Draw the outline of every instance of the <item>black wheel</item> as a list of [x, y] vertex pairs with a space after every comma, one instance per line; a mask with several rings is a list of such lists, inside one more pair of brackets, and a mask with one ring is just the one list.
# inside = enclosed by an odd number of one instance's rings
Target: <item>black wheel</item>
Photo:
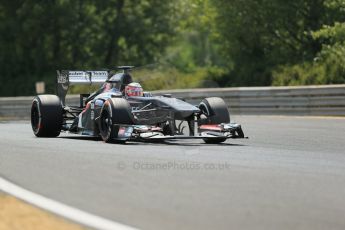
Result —
[[[213, 124], [230, 123], [230, 115], [226, 104], [222, 98], [214, 97], [210, 97], [212, 98], [206, 98], [199, 104], [199, 108], [202, 112], [201, 118], [199, 124], [199, 125], [208, 124]], [[227, 138], [206, 138], [204, 139], [205, 143], [212, 144], [220, 143], [224, 142]]]
[[207, 138], [203, 139], [206, 144], [217, 144], [222, 143], [227, 140], [225, 139], [227, 138]]
[[201, 103], [199, 104], [199, 108], [206, 117], [205, 121], [203, 121], [207, 124], [214, 124], [229, 123], [230, 121], [230, 115], [227, 106], [222, 98], [214, 97], [210, 97], [212, 98], [207, 98], [203, 99]]
[[106, 101], [103, 106], [101, 110], [99, 125], [100, 134], [103, 141], [108, 142], [113, 142], [113, 140], [116, 136], [118, 130], [114, 130], [114, 124], [126, 124], [130, 125], [134, 124], [134, 118], [131, 112], [131, 108], [129, 104], [125, 99], [121, 98], [111, 98]]
[[31, 123], [34, 134], [38, 137], [56, 137], [60, 134], [63, 121], [63, 111], [61, 102], [59, 98], [55, 95], [40, 95], [35, 97], [32, 103], [31, 112]]

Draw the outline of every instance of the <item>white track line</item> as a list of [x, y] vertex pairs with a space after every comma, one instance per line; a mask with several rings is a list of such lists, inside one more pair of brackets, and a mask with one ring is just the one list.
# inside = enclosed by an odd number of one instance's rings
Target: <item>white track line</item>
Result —
[[14, 184], [0, 177], [0, 190], [4, 191], [4, 192], [14, 196], [31, 204], [63, 217], [86, 226], [102, 230], [137, 230], [134, 228], [118, 223], [112, 221], [80, 210], [66, 205], [42, 196], [29, 191]]

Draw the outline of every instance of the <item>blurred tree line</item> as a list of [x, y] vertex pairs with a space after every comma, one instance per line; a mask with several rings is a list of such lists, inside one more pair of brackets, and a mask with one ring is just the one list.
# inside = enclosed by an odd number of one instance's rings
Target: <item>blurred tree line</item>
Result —
[[0, 96], [34, 95], [34, 81], [45, 81], [49, 90], [53, 90], [55, 79], [55, 69], [112, 69], [118, 65], [128, 65], [143, 66], [153, 63], [166, 63], [170, 66], [166, 73], [162, 70], [144, 84], [149, 89], [184, 87], [208, 87], [216, 85], [227, 86], [323, 84], [345, 83], [345, 0], [250, 0], [178, 0], [172, 1], [141, 0], [0, 0], [0, 60], [1, 69]]
[[54, 86], [56, 69], [113, 69], [115, 65], [128, 64], [142, 65], [156, 60], [164, 50], [174, 32], [174, 19], [176, 11], [173, 4], [169, 3], [162, 4], [160, 0], [103, 0], [99, 1], [95, 0], [1, 0], [0, 7], [0, 23], [1, 95], [25, 95], [34, 93], [34, 82], [40, 80], [47, 81], [49, 89]]

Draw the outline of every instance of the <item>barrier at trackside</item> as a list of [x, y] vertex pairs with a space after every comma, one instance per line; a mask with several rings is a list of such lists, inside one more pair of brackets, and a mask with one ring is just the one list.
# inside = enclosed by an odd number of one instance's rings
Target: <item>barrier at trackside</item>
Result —
[[[198, 104], [204, 97], [222, 97], [229, 107], [231, 114], [248, 115], [302, 115], [325, 116], [345, 116], [345, 85], [328, 85], [324, 86], [308, 86], [286, 87], [249, 87], [227, 88], [190, 89], [157, 91], [151, 92], [155, 95], [168, 94], [172, 94], [173, 97], [182, 98], [191, 103]], [[2, 97], [0, 100], [0, 117], [3, 119], [28, 119], [30, 116], [30, 108], [33, 97]], [[71, 95], [66, 98], [67, 104], [79, 105], [79, 95]]]

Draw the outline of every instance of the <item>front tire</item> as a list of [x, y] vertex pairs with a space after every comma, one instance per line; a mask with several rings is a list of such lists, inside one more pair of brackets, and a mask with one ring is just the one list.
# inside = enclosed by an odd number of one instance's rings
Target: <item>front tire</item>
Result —
[[114, 125], [115, 124], [134, 125], [134, 118], [131, 112], [131, 107], [125, 99], [121, 98], [111, 98], [106, 101], [103, 106], [101, 110], [100, 120], [99, 125], [100, 135], [103, 141], [108, 143], [113, 142], [117, 135], [118, 130], [115, 130]]
[[[210, 97], [212, 98], [207, 98], [203, 99], [201, 103], [199, 105], [199, 109], [204, 113], [200, 116], [204, 116], [200, 119], [199, 125], [208, 124], [213, 124], [230, 123], [230, 115], [226, 104], [222, 98], [216, 97]], [[217, 144], [226, 141], [226, 138], [203, 138], [204, 142], [208, 144]]]
[[40, 137], [56, 137], [60, 134], [63, 121], [63, 110], [61, 102], [59, 98], [55, 95], [40, 95], [35, 97], [32, 103], [31, 110], [31, 125], [35, 136]]
[[217, 144], [222, 143], [226, 141], [226, 138], [205, 138], [203, 139], [206, 144]]
[[230, 115], [226, 104], [222, 98], [216, 97], [210, 97], [212, 98], [207, 98], [203, 99], [201, 103], [199, 104], [199, 108], [206, 117], [207, 118], [203, 121], [204, 123], [205, 124], [213, 124], [230, 123]]

